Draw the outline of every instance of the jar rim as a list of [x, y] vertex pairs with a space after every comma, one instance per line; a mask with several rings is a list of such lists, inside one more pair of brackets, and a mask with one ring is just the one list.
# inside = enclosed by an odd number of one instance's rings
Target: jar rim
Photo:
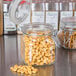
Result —
[[72, 30], [76, 31], [76, 17], [66, 17], [61, 20], [62, 25], [61, 28], [67, 30]]
[[64, 17], [64, 19], [63, 17], [61, 21], [65, 23], [76, 23], [76, 17]]
[[[34, 24], [28, 24], [23, 26], [21, 29], [23, 33], [23, 34], [31, 36], [45, 36], [52, 35], [53, 30], [53, 26], [49, 24], [36, 23], [32, 23]], [[40, 32], [43, 32], [45, 34], [36, 34]], [[30, 32], [32, 33], [27, 33]]]

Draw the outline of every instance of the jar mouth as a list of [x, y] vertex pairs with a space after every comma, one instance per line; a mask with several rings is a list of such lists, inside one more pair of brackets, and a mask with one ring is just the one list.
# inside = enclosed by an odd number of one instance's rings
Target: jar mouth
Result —
[[74, 31], [72, 32], [76, 31], [76, 27], [75, 29], [65, 28], [62, 30], [67, 31]]
[[62, 22], [67, 23], [72, 23], [76, 24], [76, 17], [64, 17], [63, 19], [62, 17]]
[[66, 31], [67, 30], [72, 31], [76, 31], [76, 25], [74, 26], [72, 26], [64, 24], [65, 25], [67, 26], [63, 26], [60, 28]]
[[62, 24], [61, 28], [67, 30], [71, 30], [76, 31], [76, 17], [67, 17], [63, 18], [61, 22], [62, 22]]
[[45, 36], [52, 35], [50, 31], [48, 34], [44, 34], [40, 35], [36, 33], [30, 33], [32, 34], [26, 33], [23, 34], [30, 36]]
[[22, 30], [23, 34], [31, 36], [45, 36], [52, 35], [53, 29], [53, 27], [49, 24], [43, 24], [35, 23], [33, 24], [28, 24], [23, 26], [21, 30]]

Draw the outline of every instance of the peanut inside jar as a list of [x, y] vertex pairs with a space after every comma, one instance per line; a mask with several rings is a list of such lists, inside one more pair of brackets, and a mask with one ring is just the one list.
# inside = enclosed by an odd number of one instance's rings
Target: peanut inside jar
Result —
[[66, 49], [76, 49], [76, 17], [66, 17], [62, 18], [61, 22], [60, 29], [57, 35], [58, 39], [60, 45]]
[[53, 39], [52, 39], [50, 31], [46, 31], [48, 30], [44, 31], [27, 31], [27, 34], [24, 35], [24, 39], [25, 51], [25, 63], [27, 63], [29, 65], [44, 65], [53, 63], [55, 60], [55, 44]]
[[[63, 31], [60, 31], [58, 34], [59, 42], [60, 40], [61, 45], [67, 47], [65, 48], [76, 49], [76, 31], [71, 32], [71, 33], [70, 35], [70, 31], [65, 31], [67, 32]], [[64, 42], [64, 40], [65, 40], [65, 41]]]
[[70, 35], [69, 47], [72, 48], [76, 48], [76, 32], [73, 32], [71, 36]]

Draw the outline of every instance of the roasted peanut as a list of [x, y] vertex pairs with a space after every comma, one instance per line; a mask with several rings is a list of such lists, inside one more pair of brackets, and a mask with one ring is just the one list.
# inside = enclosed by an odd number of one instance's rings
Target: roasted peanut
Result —
[[[28, 64], [34, 65], [38, 65], [51, 64], [52, 60], [54, 63], [55, 59], [53, 61], [51, 58], [52, 55], [52, 58], [56, 58], [54, 57], [55, 55], [55, 44], [51, 36], [50, 35], [42, 36], [44, 35], [50, 33], [47, 31], [44, 32], [40, 31], [42, 32], [38, 32], [37, 31], [36, 36], [32, 35], [24, 35], [24, 39], [25, 51], [25, 62]], [[30, 33], [29, 32], [29, 30], [27, 33], [30, 34], [33, 33], [31, 30]], [[39, 36], [40, 34], [41, 36]]]
[[72, 32], [71, 35], [69, 31], [63, 32], [65, 31], [60, 31], [58, 34], [58, 38], [60, 42], [61, 45], [66, 48], [72, 49], [76, 49], [76, 32]]
[[37, 73], [38, 69], [33, 68], [35, 67], [29, 66], [24, 66], [26, 65], [23, 66], [19, 65], [21, 66], [15, 65], [12, 67], [10, 67], [11, 70], [18, 73], [26, 74], [30, 74]]

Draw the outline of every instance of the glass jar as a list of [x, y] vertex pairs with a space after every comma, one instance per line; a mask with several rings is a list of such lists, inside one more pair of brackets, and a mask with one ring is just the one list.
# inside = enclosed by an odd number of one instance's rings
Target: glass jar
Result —
[[66, 17], [62, 19], [60, 29], [57, 35], [58, 40], [60, 45], [65, 48], [70, 49], [76, 49], [76, 17]]
[[52, 37], [53, 30], [52, 26], [48, 25], [50, 24], [43, 25], [45, 24], [29, 24], [27, 25], [22, 27], [23, 37], [23, 41], [24, 47], [23, 45], [24, 50], [22, 50], [21, 55], [25, 63], [25, 64], [37, 66], [44, 65], [49, 65], [54, 63], [55, 61], [55, 43]]

